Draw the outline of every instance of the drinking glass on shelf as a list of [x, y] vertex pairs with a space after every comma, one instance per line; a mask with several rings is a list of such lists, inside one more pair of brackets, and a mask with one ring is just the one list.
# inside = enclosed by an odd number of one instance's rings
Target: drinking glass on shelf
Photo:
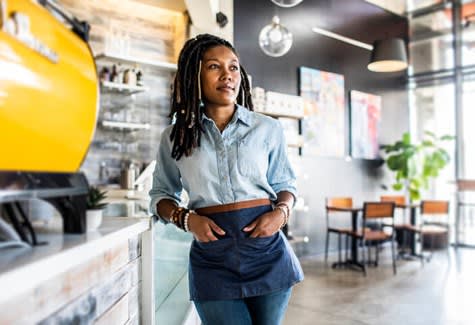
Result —
[[112, 22], [110, 22], [104, 38], [105, 45], [104, 48], [106, 53], [119, 53], [120, 49], [119, 38], [119, 32]]

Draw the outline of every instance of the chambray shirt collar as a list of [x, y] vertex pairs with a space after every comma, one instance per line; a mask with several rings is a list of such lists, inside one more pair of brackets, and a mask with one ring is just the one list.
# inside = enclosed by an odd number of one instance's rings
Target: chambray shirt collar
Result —
[[[240, 105], [236, 104], [236, 110], [229, 124], [233, 124], [238, 120], [240, 121], [247, 126], [251, 126], [252, 113], [247, 109], [244, 107]], [[207, 117], [203, 112], [201, 120], [202, 122], [206, 120], [213, 122], [211, 118]]]

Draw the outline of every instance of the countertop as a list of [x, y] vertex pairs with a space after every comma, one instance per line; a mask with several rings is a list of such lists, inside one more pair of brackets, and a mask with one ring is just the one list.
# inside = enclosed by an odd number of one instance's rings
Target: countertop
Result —
[[0, 303], [12, 296], [34, 286], [91, 258], [112, 247], [118, 243], [150, 229], [151, 222], [149, 218], [104, 217], [102, 224], [97, 230], [81, 234], [63, 234], [61, 229], [50, 229], [46, 232], [38, 232], [38, 238], [40, 242], [47, 241], [47, 245], [36, 246], [32, 248], [9, 248], [0, 250], [0, 298]]

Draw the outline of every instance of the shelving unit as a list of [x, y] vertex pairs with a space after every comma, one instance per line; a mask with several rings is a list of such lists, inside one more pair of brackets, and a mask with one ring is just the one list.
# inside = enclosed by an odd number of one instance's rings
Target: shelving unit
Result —
[[254, 111], [274, 118], [289, 118], [293, 119], [300, 120], [304, 118], [304, 116], [287, 114], [283, 114], [270, 112], [262, 111]]
[[177, 70], [177, 66], [175, 63], [171, 63], [162, 61], [158, 61], [142, 59], [134, 57], [130, 57], [118, 55], [110, 53], [105, 52], [97, 54], [95, 57], [96, 60], [102, 60], [112, 62], [145, 65], [157, 68], [166, 71], [173, 72]]
[[304, 146], [303, 143], [288, 143], [287, 145], [288, 147], [297, 148], [302, 148]]
[[106, 81], [102, 81], [101, 84], [101, 90], [105, 91], [121, 93], [128, 95], [131, 95], [137, 93], [143, 92], [148, 90], [148, 88], [147, 87], [131, 85], [121, 83], [117, 83]]
[[[128, 149], [130, 144], [135, 143], [137, 147], [142, 144], [146, 143], [148, 135], [154, 132], [152, 125], [148, 122], [152, 119], [146, 116], [150, 113], [151, 108], [148, 103], [147, 96], [147, 92], [154, 87], [154, 77], [145, 81], [152, 83], [146, 86], [133, 84], [128, 84], [119, 82], [101, 81], [100, 85], [101, 97], [101, 114], [96, 125], [101, 132], [100, 137], [102, 142], [98, 143], [96, 148], [105, 154], [116, 148], [113, 155], [108, 159], [114, 164], [117, 160], [134, 157], [134, 159], [141, 155], [136, 149], [132, 150]], [[106, 67], [110, 70], [113, 65], [117, 65], [117, 73], [120, 74], [128, 70], [132, 73], [145, 72], [146, 76], [155, 75], [172, 75], [177, 69], [176, 64], [160, 61], [147, 60], [136, 57], [119, 55], [108, 52], [102, 52], [94, 56], [97, 66], [102, 67]], [[142, 92], [146, 96], [131, 96]], [[137, 69], [131, 69], [137, 65], [141, 66]], [[132, 117], [134, 122], [127, 122], [132, 120], [129, 118]], [[110, 138], [114, 139], [109, 141]]]
[[138, 130], [147, 130], [151, 127], [149, 123], [133, 123], [127, 122], [115, 121], [103, 120], [102, 122], [101, 120], [101, 125], [106, 128], [118, 129], [125, 130], [133, 131]]

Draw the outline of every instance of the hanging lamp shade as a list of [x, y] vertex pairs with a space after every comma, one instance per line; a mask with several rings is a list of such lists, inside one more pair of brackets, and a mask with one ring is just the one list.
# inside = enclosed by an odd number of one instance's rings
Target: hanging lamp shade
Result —
[[285, 55], [290, 49], [292, 45], [293, 39], [292, 33], [284, 26], [280, 24], [279, 16], [274, 16], [271, 24], [267, 25], [260, 31], [259, 38], [259, 45], [262, 51], [267, 55], [273, 57], [279, 57]]
[[373, 47], [371, 55], [370, 63], [368, 65], [368, 69], [375, 72], [392, 72], [404, 70], [408, 67], [406, 49], [405, 45], [403, 40], [399, 38], [392, 38], [390, 39], [382, 40], [378, 40], [373, 43]]
[[271, 0], [273, 3], [281, 7], [288, 8], [293, 7], [301, 3], [304, 0]]

